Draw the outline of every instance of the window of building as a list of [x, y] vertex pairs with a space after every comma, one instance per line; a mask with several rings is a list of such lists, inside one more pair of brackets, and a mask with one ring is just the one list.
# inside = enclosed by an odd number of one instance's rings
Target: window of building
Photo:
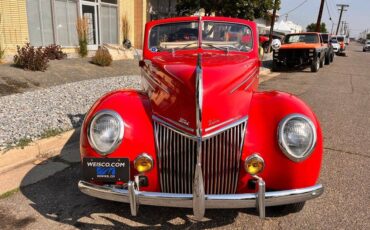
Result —
[[77, 1], [69, 0], [55, 0], [55, 21], [56, 31], [55, 29], [56, 35], [56, 44], [64, 46], [73, 46], [78, 45], [78, 40], [76, 28], [77, 14]]
[[118, 42], [118, 22], [117, 7], [115, 6], [101, 4], [101, 18], [100, 16], [101, 21], [101, 39], [102, 43], [106, 43], [117, 44]]
[[27, 0], [27, 13], [28, 17], [29, 33], [31, 44], [35, 46], [43, 46], [48, 45], [54, 43], [52, 13], [51, 8], [52, 10], [51, 0]]
[[118, 44], [118, 11], [117, 0], [86, 0], [82, 1], [76, 0], [27, 0], [27, 9], [30, 43], [35, 46], [46, 46], [50, 44], [57, 44], [65, 47], [78, 45], [78, 38], [76, 28], [76, 22], [78, 17], [82, 15], [87, 16], [91, 16], [89, 21], [92, 25], [90, 29], [92, 40], [89, 44], [98, 45], [102, 43], [107, 43]]

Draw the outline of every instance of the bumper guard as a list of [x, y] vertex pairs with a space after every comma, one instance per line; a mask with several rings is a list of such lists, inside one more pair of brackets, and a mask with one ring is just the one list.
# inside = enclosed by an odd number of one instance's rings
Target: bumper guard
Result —
[[[318, 197], [322, 194], [324, 190], [322, 185], [318, 184], [314, 186], [299, 189], [265, 192], [265, 183], [262, 178], [256, 177], [257, 183], [257, 189], [256, 193], [235, 194], [223, 194], [211, 195], [203, 194], [204, 202], [192, 202], [199, 199], [198, 195], [188, 194], [180, 194], [152, 192], [139, 191], [135, 182], [131, 181], [127, 183], [127, 189], [117, 188], [113, 186], [102, 186], [83, 181], [79, 181], [78, 186], [81, 192], [94, 197], [114, 201], [129, 203], [132, 215], [136, 216], [138, 211], [139, 205], [147, 205], [173, 207], [188, 208], [193, 208], [193, 210], [199, 210], [204, 213], [204, 209], [247, 208], [257, 208], [260, 218], [265, 218], [265, 208], [269, 206], [275, 206], [301, 202]], [[196, 216], [198, 220], [204, 216]]]

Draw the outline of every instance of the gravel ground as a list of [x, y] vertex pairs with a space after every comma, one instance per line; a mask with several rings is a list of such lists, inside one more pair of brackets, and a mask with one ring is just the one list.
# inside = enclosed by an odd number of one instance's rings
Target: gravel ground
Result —
[[0, 150], [10, 146], [14, 146], [21, 140], [30, 139], [35, 140], [47, 131], [54, 130], [69, 130], [80, 126], [83, 120], [84, 115], [96, 100], [104, 94], [115, 89], [124, 88], [139, 88], [139, 75], [132, 75], [130, 76], [123, 76], [81, 81], [23, 93], [0, 97]]

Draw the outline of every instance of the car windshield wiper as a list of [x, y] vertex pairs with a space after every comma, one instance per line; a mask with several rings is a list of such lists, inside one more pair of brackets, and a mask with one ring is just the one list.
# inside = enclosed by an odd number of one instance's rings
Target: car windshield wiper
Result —
[[158, 47], [158, 50], [161, 51], [170, 51], [174, 52], [176, 51], [185, 49], [192, 45], [197, 44], [198, 44], [198, 41], [195, 41], [184, 45], [180, 47], [166, 48], [162, 47]]
[[232, 45], [226, 45], [226, 47], [219, 47], [209, 43], [202, 43], [202, 45], [206, 45], [206, 46], [220, 50], [225, 51], [226, 53], [230, 51], [230, 48], [240, 51], [242, 49], [239, 49], [236, 47]]

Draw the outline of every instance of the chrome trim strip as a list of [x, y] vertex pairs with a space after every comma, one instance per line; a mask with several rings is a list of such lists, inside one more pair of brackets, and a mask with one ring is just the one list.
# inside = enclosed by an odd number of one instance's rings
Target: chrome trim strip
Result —
[[239, 119], [234, 122], [227, 125], [216, 131], [215, 131], [203, 136], [202, 137], [203, 140], [213, 137], [231, 128], [239, 125], [245, 122], [247, 125], [248, 116], [244, 116], [246, 117], [243, 117]]
[[[179, 134], [187, 137], [193, 140], [197, 140], [198, 137], [194, 135], [187, 133], [162, 119], [157, 116], [159, 115], [153, 115], [152, 118], [153, 120], [158, 122], [175, 132]], [[248, 116], [246, 116], [239, 119], [234, 122], [227, 125], [216, 131], [210, 133], [206, 135], [202, 136], [202, 140], [208, 139], [217, 135], [218, 134], [223, 132], [227, 130], [244, 122], [247, 124]], [[177, 123], [175, 122], [171, 120], [171, 122]], [[187, 127], [182, 127], [185, 128], [189, 128]], [[181, 125], [180, 123], [179, 127]]]
[[144, 78], [153, 89], [155, 87], [151, 84], [149, 83], [151, 82], [159, 87], [168, 94], [170, 94], [169, 90], [164, 87], [166, 86], [162, 86], [161, 83], [157, 82], [150, 74], [145, 71], [144, 72], [144, 76], [145, 74]]
[[243, 89], [244, 91], [250, 88], [250, 87], [255, 81], [259, 79], [257, 76], [255, 79], [254, 79]]
[[[203, 89], [201, 59], [201, 54], [198, 53], [196, 72], [195, 96], [196, 100], [196, 147], [197, 145], [196, 154], [196, 158], [197, 156], [193, 185], [193, 212], [196, 220], [200, 220], [204, 217], [205, 211], [205, 196], [204, 183], [202, 169], [202, 117], [203, 95]], [[201, 31], [201, 17], [199, 17], [199, 31]], [[199, 41], [199, 46], [201, 47], [200, 39]], [[180, 180], [182, 178], [177, 178]]]
[[[265, 192], [265, 206], [267, 207], [301, 202], [319, 197], [324, 191], [322, 184], [318, 184], [313, 186], [299, 189], [286, 190], [270, 192]], [[139, 205], [151, 205], [158, 206], [192, 208], [193, 206], [193, 194], [180, 194], [168, 193], [152, 192], [136, 191], [137, 201]], [[205, 195], [205, 208], [209, 209], [220, 208], [249, 208], [256, 207], [257, 194], [253, 193], [247, 193], [243, 194], [208, 195]], [[94, 197], [114, 201], [129, 203], [129, 196], [128, 190], [105, 186], [96, 185], [85, 181], [79, 181], [78, 186], [81, 192]]]
[[203, 82], [202, 75], [201, 58], [201, 54], [198, 54], [196, 70], [196, 77], [195, 90], [196, 96], [195, 94], [196, 102], [196, 134], [198, 138], [201, 138], [202, 136], [202, 116], [203, 96]]
[[[171, 128], [175, 131], [183, 135], [193, 136], [195, 137], [194, 135], [186, 133], [182, 130], [173, 125], [174, 124], [180, 127], [191, 132], [192, 132], [195, 130], [191, 128], [183, 125], [183, 124], [177, 122], [168, 118], [165, 118], [159, 115], [153, 115], [152, 118], [154, 120], [161, 123], [162, 124], [166, 125], [166, 126]], [[165, 119], [169, 121], [170, 122], [165, 121]], [[172, 122], [173, 124], [171, 124]]]
[[[253, 71], [250, 75], [251, 76], [249, 76], [235, 87], [228, 93], [231, 94], [233, 93], [240, 88], [247, 82], [252, 78], [255, 77], [255, 76], [258, 72], [258, 68], [254, 68], [256, 69], [254, 70]], [[247, 86], [246, 88], [248, 88]], [[244, 89], [245, 91], [245, 88]]]

